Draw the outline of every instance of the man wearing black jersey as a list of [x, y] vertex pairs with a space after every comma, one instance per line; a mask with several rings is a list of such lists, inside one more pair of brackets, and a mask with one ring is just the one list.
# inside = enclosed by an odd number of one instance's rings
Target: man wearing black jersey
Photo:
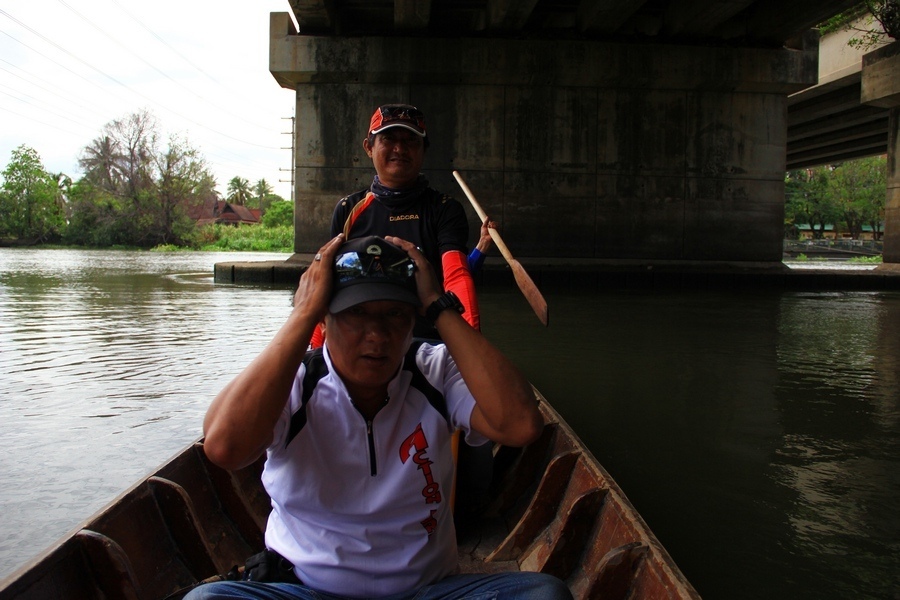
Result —
[[[476, 330], [480, 328], [479, 312], [473, 283], [467, 260], [468, 223], [462, 205], [454, 199], [429, 187], [421, 169], [429, 142], [423, 113], [414, 106], [402, 104], [383, 105], [374, 111], [363, 146], [377, 172], [370, 187], [341, 199], [335, 207], [331, 227], [331, 236], [343, 233], [347, 239], [373, 235], [401, 237], [419, 246], [436, 271], [445, 291], [452, 292], [459, 298], [465, 308], [464, 317]], [[430, 332], [419, 328], [415, 334], [427, 337]]]

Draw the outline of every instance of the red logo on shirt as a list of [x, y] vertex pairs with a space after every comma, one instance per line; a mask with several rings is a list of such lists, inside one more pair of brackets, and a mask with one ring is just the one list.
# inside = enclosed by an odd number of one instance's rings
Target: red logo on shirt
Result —
[[424, 475], [426, 485], [421, 492], [427, 504], [437, 503], [441, 502], [440, 484], [434, 480], [431, 468], [433, 462], [426, 455], [428, 443], [420, 423], [412, 434], [403, 441], [400, 448], [400, 461], [405, 464], [410, 456]]
[[420, 522], [427, 532], [428, 536], [432, 535], [436, 529], [437, 525], [437, 521], [435, 515], [437, 511], [432, 509], [428, 518]]

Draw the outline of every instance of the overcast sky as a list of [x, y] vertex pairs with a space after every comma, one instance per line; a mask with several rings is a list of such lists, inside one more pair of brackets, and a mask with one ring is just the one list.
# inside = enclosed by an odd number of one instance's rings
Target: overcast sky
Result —
[[47, 171], [63, 172], [76, 179], [81, 175], [77, 161], [82, 149], [101, 134], [104, 124], [144, 109], [155, 115], [165, 142], [170, 134], [180, 135], [201, 152], [217, 180], [219, 192], [225, 193], [229, 179], [239, 175], [253, 183], [264, 177], [282, 197], [291, 198], [289, 181], [291, 129], [295, 93], [279, 86], [268, 71], [269, 12], [290, 12], [289, 0], [226, 0], [217, 2], [197, 0], [0, 0], [0, 171], [9, 163], [12, 151], [23, 143], [37, 150]]

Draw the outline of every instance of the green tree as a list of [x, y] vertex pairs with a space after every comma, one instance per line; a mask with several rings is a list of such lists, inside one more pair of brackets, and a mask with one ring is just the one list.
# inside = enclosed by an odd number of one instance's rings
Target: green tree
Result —
[[269, 184], [264, 178], [257, 181], [253, 186], [253, 195], [255, 207], [260, 209], [264, 212], [267, 210], [274, 190], [271, 184]]
[[63, 241], [68, 244], [104, 247], [119, 245], [132, 244], [130, 224], [125, 217], [127, 205], [122, 199], [94, 185], [83, 177], [72, 186], [69, 193], [70, 215]]
[[227, 200], [232, 203], [240, 205], [245, 205], [252, 196], [249, 182], [247, 179], [236, 176], [229, 181], [227, 190], [228, 192]]
[[93, 185], [111, 192], [119, 191], [122, 187], [122, 177], [118, 166], [122, 161], [117, 146], [117, 142], [108, 135], [103, 135], [90, 143], [82, 152], [79, 163], [85, 174], [84, 178]]
[[[107, 123], [100, 135], [83, 149], [79, 163], [84, 172], [84, 185], [79, 188], [80, 198], [72, 210], [83, 210], [88, 212], [84, 219], [77, 217], [73, 219], [76, 227], [89, 224], [100, 214], [108, 227], [101, 239], [113, 238], [116, 244], [141, 245], [153, 245], [154, 234], [152, 230], [155, 219], [152, 214], [155, 202], [155, 159], [159, 152], [156, 120], [148, 111], [141, 111]], [[90, 239], [96, 237], [89, 232], [74, 231], [69, 238]], [[108, 223], [111, 218], [116, 223]]]
[[836, 167], [828, 180], [828, 191], [833, 201], [840, 209], [843, 220], [853, 239], [859, 239], [863, 225], [871, 225], [876, 240], [880, 235], [885, 213], [886, 189], [886, 156], [859, 159], [846, 162]]
[[79, 162], [87, 180], [95, 186], [106, 191], [126, 198], [135, 199], [152, 186], [153, 180], [154, 158], [158, 152], [158, 126], [154, 117], [148, 111], [141, 111], [120, 119], [114, 120], [104, 126], [101, 136], [92, 141], [82, 152]]
[[155, 219], [151, 230], [156, 244], [184, 244], [193, 232], [194, 223], [189, 216], [189, 208], [203, 202], [214, 188], [214, 179], [206, 167], [205, 162], [197, 150], [190, 146], [187, 142], [176, 137], [171, 137], [167, 150], [156, 157], [156, 168], [158, 175], [156, 186], [155, 205], [152, 213]]
[[173, 136], [164, 147], [160, 147], [156, 120], [148, 112], [139, 112], [111, 122], [105, 126], [103, 132], [84, 149], [79, 160], [85, 175], [73, 188], [70, 227], [67, 238], [69, 242], [100, 246], [122, 244], [149, 247], [161, 244], [187, 244], [194, 235], [193, 210], [215, 198], [215, 178], [209, 173], [202, 156], [185, 140]]
[[69, 214], [68, 198], [70, 190], [73, 184], [71, 177], [61, 172], [59, 173], [51, 173], [50, 176], [52, 180], [56, 183], [55, 200], [60, 209], [67, 218]]
[[828, 192], [828, 181], [831, 176], [832, 169], [828, 166], [820, 166], [812, 168], [787, 172], [785, 183], [785, 220], [796, 225], [806, 224], [810, 226], [814, 240], [824, 238], [825, 225], [836, 224], [841, 214], [840, 210], [833, 198]]
[[[820, 33], [825, 34], [842, 29], [854, 31], [858, 34], [848, 40], [848, 45], [866, 51], [888, 38], [900, 39], [900, 2], [896, 0], [865, 0], [842, 12], [837, 14], [818, 26]], [[863, 23], [862, 28], [856, 24], [862, 19]]]
[[[896, 0], [864, 0], [862, 7], [869, 15], [866, 29], [857, 29], [862, 35], [849, 40], [848, 45], [866, 50], [874, 46], [885, 38], [900, 39], [900, 2]], [[881, 27], [875, 26], [876, 21]]]
[[284, 226], [293, 227], [293, 202], [282, 200], [272, 202], [272, 203], [261, 219], [262, 225], [269, 228]]
[[22, 144], [12, 152], [10, 161], [2, 174], [4, 180], [0, 193], [0, 234], [13, 236], [21, 240], [40, 242], [56, 238], [61, 234], [65, 227], [65, 209], [56, 177], [46, 171], [36, 150]]

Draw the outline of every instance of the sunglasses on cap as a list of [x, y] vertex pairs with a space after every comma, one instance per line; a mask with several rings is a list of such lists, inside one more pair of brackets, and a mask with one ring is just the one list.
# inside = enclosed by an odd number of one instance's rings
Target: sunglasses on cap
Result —
[[425, 129], [424, 115], [417, 107], [406, 105], [386, 105], [378, 107], [384, 123], [397, 120], [414, 121], [420, 128]]
[[373, 135], [392, 127], [401, 127], [410, 130], [422, 137], [426, 137], [424, 114], [414, 106], [402, 104], [389, 104], [378, 107], [372, 116], [369, 127], [369, 134]]
[[410, 286], [415, 290], [415, 264], [407, 255], [395, 260], [384, 260], [380, 254], [362, 253], [351, 251], [340, 255], [334, 260], [335, 272], [338, 284], [344, 284], [358, 279], [375, 277], [388, 279], [400, 284]]

